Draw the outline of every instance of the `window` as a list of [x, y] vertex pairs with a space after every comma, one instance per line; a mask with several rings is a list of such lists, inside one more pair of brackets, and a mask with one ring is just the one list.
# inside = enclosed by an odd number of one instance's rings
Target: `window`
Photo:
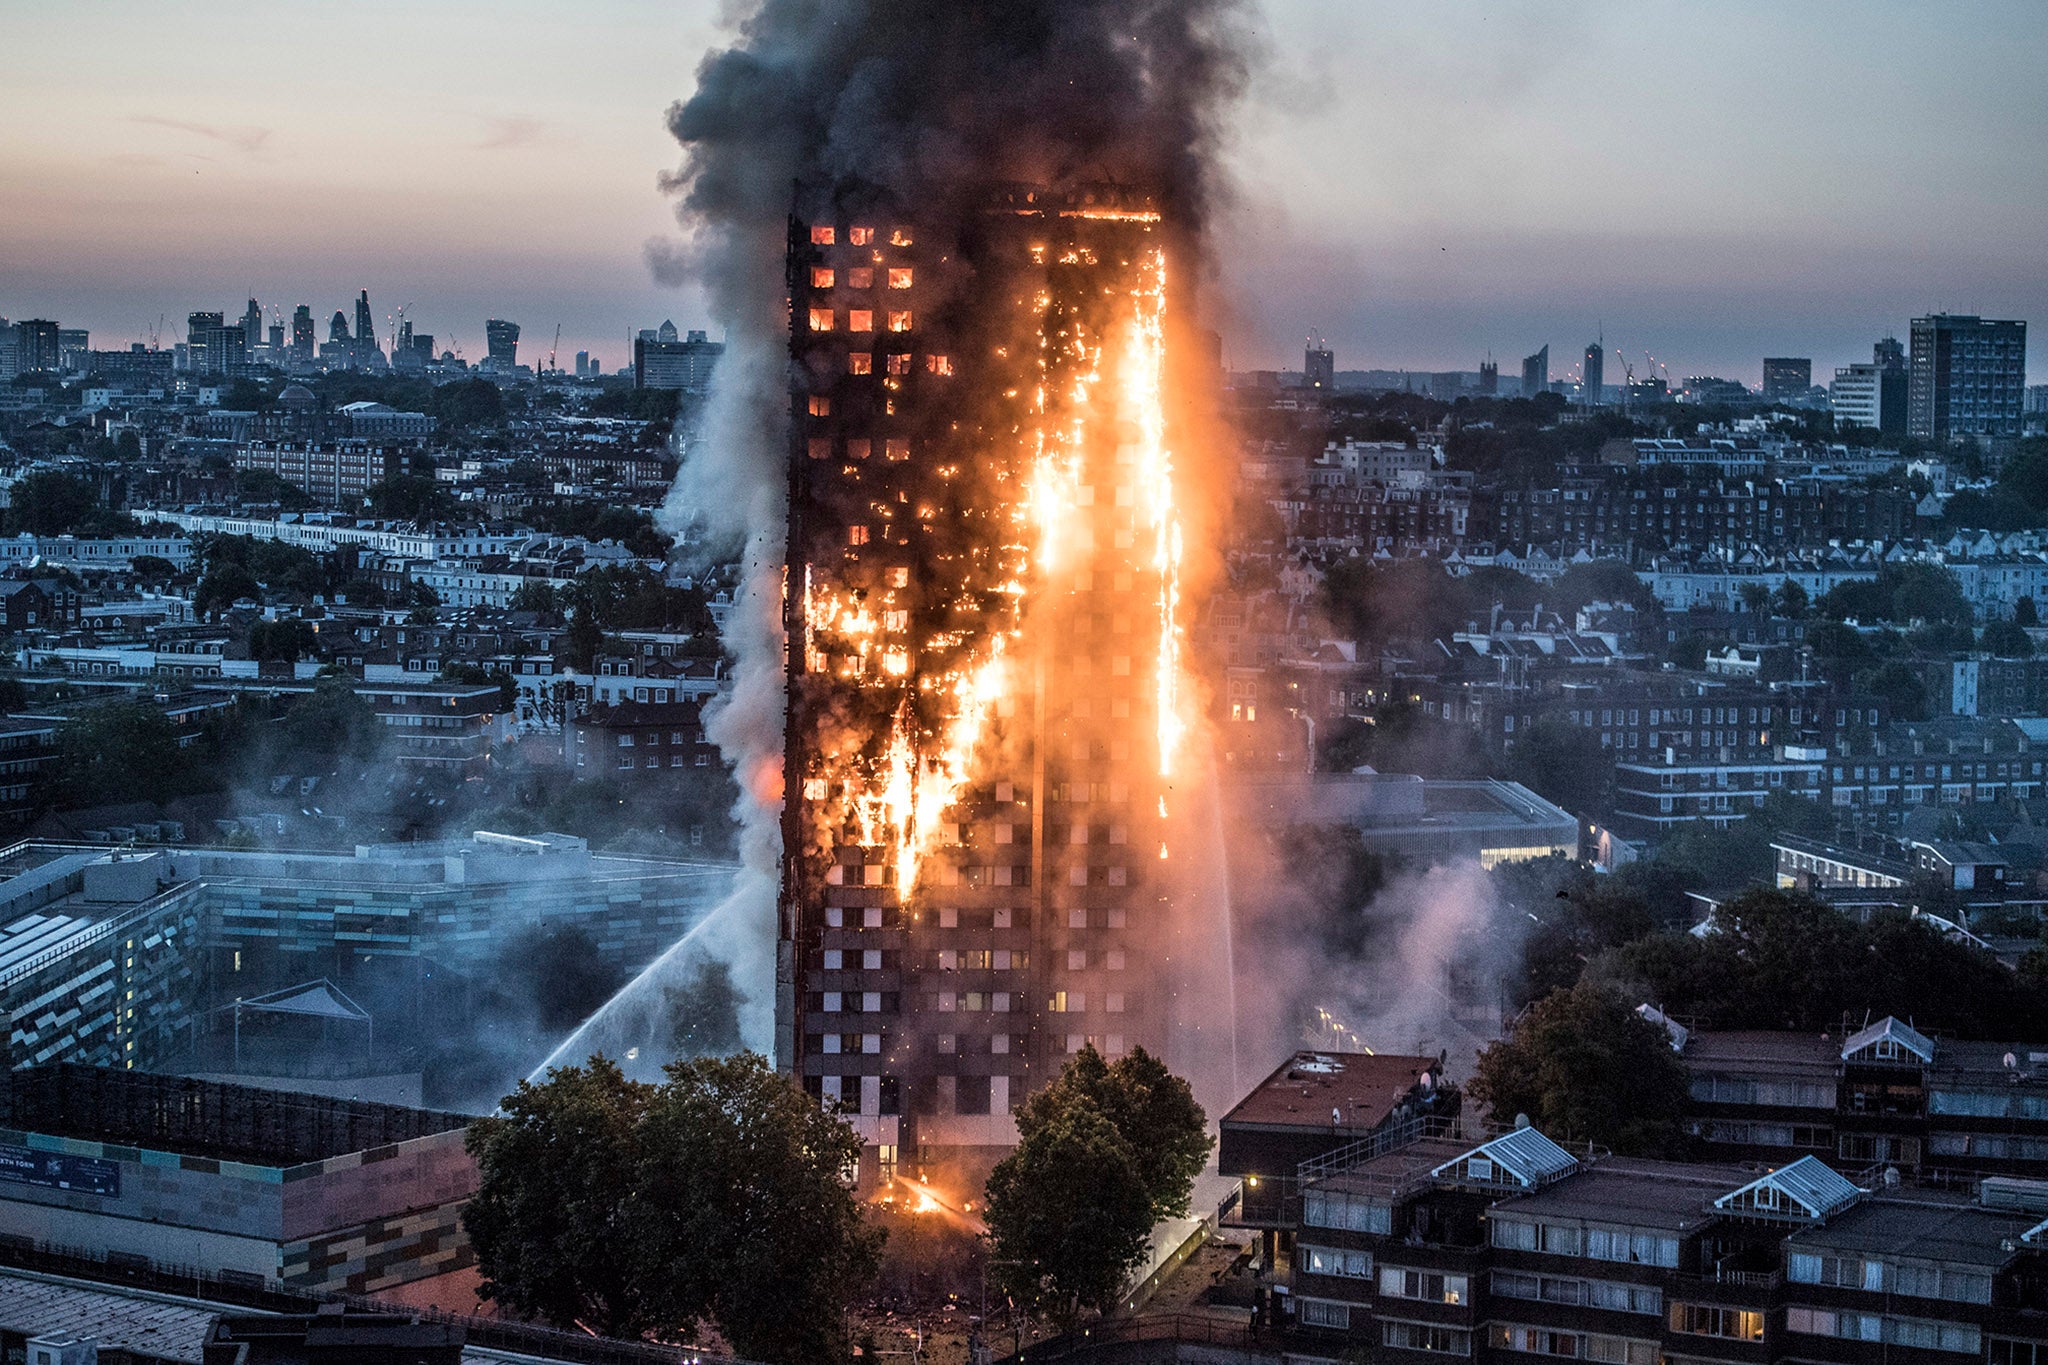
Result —
[[872, 352], [849, 352], [848, 363], [848, 374], [860, 376], [869, 375], [873, 373]]
[[1311, 1188], [1304, 1193], [1303, 1214], [1304, 1225], [1385, 1234], [1391, 1233], [1391, 1206], [1375, 1203], [1340, 1192]]
[[1756, 1342], [1763, 1340], [1763, 1318], [1761, 1312], [1720, 1306], [1674, 1302], [1669, 1306], [1668, 1323], [1672, 1332], [1719, 1337], [1735, 1340]]
[[[809, 313], [810, 331], [818, 333], [829, 333], [835, 329], [835, 311], [828, 307], [822, 308], [810, 308]], [[859, 317], [864, 315], [856, 313], [851, 316]]]
[[857, 226], [849, 229], [848, 243], [857, 246], [863, 246], [873, 244], [875, 229], [871, 227]]
[[1301, 1269], [1314, 1274], [1364, 1279], [1371, 1278], [1373, 1271], [1371, 1253], [1359, 1250], [1329, 1248], [1301, 1245], [1297, 1252], [1297, 1262]]
[[1420, 1270], [1413, 1270], [1390, 1266], [1381, 1268], [1379, 1276], [1379, 1290], [1382, 1296], [1450, 1304], [1464, 1304], [1470, 1301], [1467, 1276]]
[[[872, 310], [856, 309], [849, 311], [847, 329], [851, 333], [871, 333], [875, 330]], [[813, 310], [814, 319], [819, 310]], [[830, 330], [829, 326], [822, 330]], [[825, 310], [829, 315], [830, 310]]]
[[2048, 1365], [2048, 1342], [1992, 1337], [1988, 1343], [1988, 1365]]
[[926, 356], [926, 367], [928, 372], [936, 376], [947, 377], [953, 375], [954, 371], [949, 355], [935, 354]]
[[1350, 1305], [1339, 1302], [1297, 1296], [1296, 1307], [1297, 1320], [1304, 1326], [1342, 1330], [1348, 1330], [1350, 1323]]
[[909, 353], [893, 354], [887, 358], [887, 373], [892, 376], [905, 376], [911, 372], [912, 364], [912, 357]]
[[903, 333], [912, 330], [913, 323], [911, 310], [890, 310], [887, 314], [887, 322], [888, 330], [893, 333]]
[[846, 287], [854, 289], [865, 290], [873, 288], [874, 278], [873, 267], [850, 267], [846, 273]]
[[813, 245], [833, 245], [836, 240], [836, 233], [834, 228], [830, 226], [813, 226], [810, 231], [810, 240]]
[[887, 439], [884, 443], [885, 459], [892, 462], [903, 462], [910, 459], [910, 445], [907, 439]]
[[1655, 1286], [1622, 1282], [1499, 1271], [1491, 1275], [1490, 1286], [1496, 1296], [1565, 1305], [1590, 1307], [1661, 1317], [1663, 1312], [1662, 1291]]
[[1394, 1348], [1466, 1356], [1470, 1355], [1471, 1335], [1469, 1331], [1432, 1324], [1398, 1321], [1383, 1321], [1381, 1325], [1381, 1340], [1383, 1345]]
[[810, 416], [817, 417], [825, 417], [831, 414], [831, 401], [829, 397], [821, 396], [811, 396], [808, 401], [808, 411]]
[[813, 266], [810, 271], [810, 278], [811, 286], [816, 289], [829, 289], [833, 287], [835, 282], [833, 269], [827, 267]]
[[911, 289], [913, 282], [913, 270], [909, 268], [893, 267], [888, 269], [887, 276], [887, 286], [893, 290]]
[[1656, 1365], [1656, 1342], [1514, 1324], [1494, 1324], [1489, 1330], [1489, 1343], [1497, 1349], [1575, 1359], [1612, 1362], [1616, 1365]]

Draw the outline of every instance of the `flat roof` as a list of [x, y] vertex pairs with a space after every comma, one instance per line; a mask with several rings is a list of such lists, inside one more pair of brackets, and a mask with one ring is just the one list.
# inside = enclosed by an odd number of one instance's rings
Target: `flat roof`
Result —
[[2021, 1234], [2039, 1220], [2037, 1215], [1961, 1202], [1955, 1198], [1896, 1197], [1889, 1192], [1882, 1197], [1870, 1197], [1841, 1212], [1824, 1225], [1797, 1231], [1787, 1241], [1795, 1249], [1852, 1251], [1880, 1256], [1999, 1268], [2012, 1259]]
[[1733, 1067], [1746, 1069], [1767, 1068], [1777, 1075], [1795, 1071], [1833, 1076], [1841, 1067], [1841, 1041], [1822, 1034], [1767, 1031], [1695, 1031], [1689, 1037], [1681, 1057], [1690, 1068]]
[[214, 1308], [116, 1288], [101, 1288], [14, 1270], [0, 1270], [0, 1330], [32, 1337], [56, 1332], [96, 1339], [99, 1352], [119, 1351], [200, 1365], [203, 1344], [219, 1312]]
[[1755, 1171], [1736, 1166], [1662, 1162], [1643, 1159], [1609, 1157], [1536, 1191], [1501, 1201], [1493, 1210], [1499, 1214], [1551, 1219], [1568, 1219], [1688, 1232], [1720, 1217], [1711, 1207], [1713, 1200], [1753, 1181]]
[[[1315, 1129], [1321, 1131], [1368, 1131], [1377, 1127], [1420, 1080], [1439, 1065], [1437, 1057], [1306, 1051], [1297, 1053], [1265, 1079], [1224, 1116], [1220, 1123], [1237, 1127]], [[1341, 1116], [1332, 1123], [1333, 1109]]]

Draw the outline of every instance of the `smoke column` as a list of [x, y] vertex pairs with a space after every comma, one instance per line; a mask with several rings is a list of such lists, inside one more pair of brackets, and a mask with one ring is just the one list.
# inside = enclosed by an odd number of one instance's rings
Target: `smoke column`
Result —
[[1176, 232], [1184, 279], [1200, 273], [1200, 225], [1219, 192], [1215, 155], [1220, 114], [1243, 89], [1254, 44], [1246, 0], [761, 0], [736, 11], [734, 45], [710, 53], [699, 66], [696, 94], [670, 108], [667, 123], [684, 151], [680, 168], [663, 182], [676, 199], [683, 240], [650, 248], [650, 262], [664, 282], [699, 284], [727, 341], [699, 438], [692, 442], [664, 511], [664, 524], [678, 535], [697, 531], [710, 554], [744, 553], [745, 579], [726, 638], [737, 662], [734, 694], [711, 712], [707, 727], [739, 774], [746, 868], [734, 893], [695, 937], [703, 952], [730, 962], [748, 1001], [742, 1028], [748, 1046], [769, 1050], [781, 786], [784, 644], [779, 622], [784, 566], [788, 315], [782, 260], [795, 185], [858, 182], [921, 211], [971, 203], [994, 182], [1054, 183], [1077, 177], [1140, 185], [1157, 196]]

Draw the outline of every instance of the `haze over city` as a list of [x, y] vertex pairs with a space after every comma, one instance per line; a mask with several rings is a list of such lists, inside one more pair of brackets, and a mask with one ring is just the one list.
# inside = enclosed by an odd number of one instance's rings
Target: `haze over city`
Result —
[[[1319, 328], [1345, 368], [1473, 369], [1487, 352], [1507, 363], [1547, 342], [1562, 359], [1602, 333], [1620, 354], [1755, 384], [1762, 355], [1813, 355], [1818, 370], [1867, 358], [1869, 341], [1932, 309], [2021, 317], [2048, 312], [2048, 165], [2021, 153], [2047, 113], [2038, 80], [2048, 35], [2012, 3], [1832, 4], [1393, 5], [1276, 0], [1265, 7], [1268, 50], [1230, 148], [1242, 202], [1220, 232], [1227, 359], [1234, 368], [1297, 368], [1302, 334]], [[9, 4], [0, 115], [16, 133], [0, 145], [0, 292], [18, 316], [59, 316], [118, 346], [197, 309], [308, 302], [321, 319], [368, 287], [380, 318], [410, 300], [419, 327], [480, 353], [486, 315], [521, 320], [529, 346], [562, 323], [564, 353], [588, 349], [615, 369], [640, 326], [704, 326], [702, 297], [653, 283], [645, 247], [677, 232], [655, 177], [676, 160], [662, 111], [689, 93], [697, 54], [721, 41], [710, 0], [644, 3], [170, 7], [114, 0], [81, 8]]]

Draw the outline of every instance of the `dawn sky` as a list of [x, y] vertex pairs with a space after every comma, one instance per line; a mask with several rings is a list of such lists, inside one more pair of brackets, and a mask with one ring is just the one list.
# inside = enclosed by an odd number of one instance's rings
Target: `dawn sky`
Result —
[[[1342, 368], [1472, 369], [1489, 349], [1507, 370], [1545, 341], [1561, 378], [1598, 328], [1641, 369], [1646, 350], [1679, 373], [1757, 380], [1763, 354], [1811, 355], [1817, 380], [1923, 310], [1976, 311], [2034, 323], [2032, 379], [2048, 378], [2048, 161], [2041, 156], [2048, 29], [2022, 0], [1889, 3], [1380, 4], [1375, 0], [1266, 0], [1271, 57], [1235, 128], [1240, 207], [1218, 230], [1220, 322], [1234, 367], [1296, 366], [1307, 328], [1330, 337]], [[90, 326], [99, 347], [145, 338], [161, 313], [174, 333], [192, 309], [311, 304], [321, 325], [366, 286], [380, 318], [411, 300], [416, 326], [478, 358], [486, 314], [523, 323], [522, 360], [544, 359], [558, 321], [565, 354], [588, 348], [616, 367], [633, 327], [706, 325], [697, 298], [653, 283], [643, 250], [673, 224], [654, 177], [677, 160], [661, 118], [717, 35], [716, 0], [297, 4], [115, 0], [59, 6], [0, 2], [0, 314]]]

